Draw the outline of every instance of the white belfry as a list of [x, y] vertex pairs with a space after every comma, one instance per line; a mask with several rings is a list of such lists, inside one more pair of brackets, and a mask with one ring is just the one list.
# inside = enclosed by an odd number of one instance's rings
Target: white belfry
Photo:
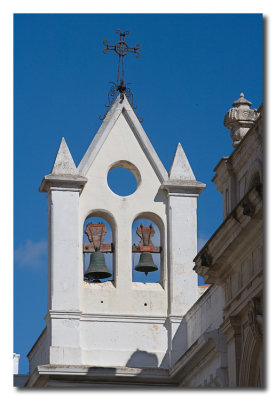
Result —
[[[197, 251], [197, 197], [206, 185], [196, 180], [182, 146], [178, 145], [171, 169], [168, 174], [150, 142], [126, 96], [119, 95], [112, 106], [77, 169], [64, 139], [61, 143], [52, 172], [44, 177], [39, 191], [47, 193], [49, 226], [49, 265], [47, 326], [29, 354], [31, 374], [38, 365], [67, 366], [67, 374], [72, 366], [121, 367], [156, 367], [169, 368], [187, 349], [184, 326], [180, 339], [175, 338], [175, 333], [181, 326], [185, 314], [198, 298], [197, 276], [193, 269], [193, 260]], [[114, 246], [113, 269], [113, 281], [94, 284], [83, 280], [83, 228], [86, 218], [96, 216], [104, 218], [111, 226]], [[147, 218], [153, 221], [160, 229], [161, 265], [160, 283], [132, 282], [132, 223], [139, 218]], [[107, 181], [108, 171], [117, 167], [128, 169], [133, 173], [137, 181], [137, 190], [129, 196], [118, 196], [110, 190]]]

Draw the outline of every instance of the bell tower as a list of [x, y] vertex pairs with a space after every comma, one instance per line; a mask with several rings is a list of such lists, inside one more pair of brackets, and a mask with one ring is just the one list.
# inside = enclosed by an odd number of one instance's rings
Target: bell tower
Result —
[[[206, 185], [196, 180], [181, 143], [177, 148], [169, 174], [165, 169], [137, 117], [126, 91], [117, 83], [117, 96], [106, 114], [98, 131], [77, 168], [64, 139], [62, 139], [51, 174], [45, 176], [39, 190], [47, 193], [48, 205], [49, 258], [48, 267], [48, 310], [45, 318], [47, 326], [29, 354], [30, 374], [40, 365], [49, 365], [54, 368], [80, 366], [146, 368], [169, 368], [185, 351], [185, 314], [197, 299], [197, 276], [193, 269], [193, 260], [197, 251], [197, 198]], [[129, 196], [119, 196], [110, 189], [107, 180], [108, 172], [115, 168], [127, 169], [136, 177], [137, 190]], [[112, 231], [112, 243], [105, 243], [100, 233], [100, 226], [89, 227], [92, 237], [89, 245], [83, 244], [83, 231], [87, 229], [86, 220], [94, 215], [108, 222]], [[160, 247], [151, 242], [154, 233], [150, 224], [137, 230], [141, 240], [137, 247], [132, 241], [132, 223], [140, 218], [150, 219], [160, 232]], [[132, 272], [134, 266], [132, 260], [133, 251], [141, 254], [136, 271], [141, 274], [160, 269], [160, 281], [151, 283], [133, 281]], [[113, 260], [112, 275], [101, 275], [98, 271], [109, 271], [103, 258], [108, 252], [112, 254]], [[83, 253], [89, 251], [91, 256], [89, 269], [83, 267]], [[156, 265], [152, 257], [154, 253], [160, 254], [160, 265]], [[175, 339], [180, 328], [183, 332], [181, 339]], [[92, 244], [97, 235], [98, 244]]]

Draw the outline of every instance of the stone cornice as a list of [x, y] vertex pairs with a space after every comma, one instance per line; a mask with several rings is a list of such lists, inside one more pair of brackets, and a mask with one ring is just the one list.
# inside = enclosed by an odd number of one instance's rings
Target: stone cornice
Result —
[[262, 202], [259, 187], [254, 186], [241, 200], [216, 231], [197, 255], [194, 260], [195, 264], [194, 270], [200, 275], [203, 276], [205, 283], [211, 283], [222, 284], [226, 276], [231, 273], [231, 267], [229, 264], [229, 257], [232, 251], [233, 246], [237, 247], [236, 241], [242, 234], [247, 236], [243, 239], [250, 240], [250, 234], [254, 234], [251, 228], [250, 232], [247, 228], [252, 221], [260, 221], [262, 214]]
[[166, 190], [169, 196], [193, 196], [198, 197], [199, 195], [206, 186], [204, 183], [194, 180], [190, 180], [185, 181], [179, 180], [166, 180], [160, 187], [161, 189]]
[[82, 314], [83, 313], [79, 310], [70, 311], [64, 310], [66, 311], [60, 310], [49, 310], [45, 317], [45, 321], [47, 322], [49, 318], [54, 319], [80, 319]]
[[68, 366], [62, 365], [41, 365], [36, 368], [25, 386], [30, 387], [52, 386], [68, 387], [72, 386], [77, 387], [91, 387], [89, 386], [101, 387], [110, 385], [118, 386], [122, 385], [125, 387], [128, 385], [142, 384], [148, 386], [170, 386], [174, 384], [167, 369], [157, 368], [141, 368], [119, 367], [97, 367], [86, 365], [72, 365]]
[[167, 316], [144, 316], [146, 315], [141, 316], [137, 315], [138, 316], [132, 315], [121, 315], [99, 314], [94, 314], [82, 313], [81, 320], [82, 321], [98, 321], [111, 322], [115, 321], [118, 322], [131, 323], [135, 323], [164, 324], [166, 320]]
[[[83, 321], [101, 321], [108, 322], [116, 320], [118, 322], [143, 323], [157, 323], [164, 324], [166, 319], [167, 319], [167, 315], [155, 315], [151, 316], [139, 315], [124, 315], [116, 314], [118, 315], [110, 314], [93, 314], [84, 312], [77, 310], [73, 311], [61, 310], [49, 310], [45, 317], [46, 322], [48, 323], [49, 319], [77, 319]], [[172, 316], [172, 318], [179, 318], [180, 321], [184, 317], [178, 317]]]
[[40, 193], [41, 192], [48, 192], [51, 190], [77, 191], [81, 192], [87, 181], [87, 178], [79, 175], [58, 175], [50, 174], [45, 176], [39, 188]]
[[231, 159], [230, 157], [223, 157], [217, 165], [214, 170], [216, 173], [212, 180], [216, 185], [218, 191], [219, 189], [220, 193], [223, 193], [224, 183], [229, 177], [230, 176], [234, 175], [234, 171]]

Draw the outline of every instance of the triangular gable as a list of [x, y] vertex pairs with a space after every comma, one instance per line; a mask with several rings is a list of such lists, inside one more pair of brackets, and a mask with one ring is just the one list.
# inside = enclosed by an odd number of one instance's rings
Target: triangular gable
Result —
[[124, 95], [122, 100], [121, 94], [119, 94], [110, 110], [108, 112], [103, 122], [80, 163], [78, 167], [78, 173], [81, 175], [86, 176], [88, 171], [117, 120], [122, 113], [132, 130], [139, 144], [144, 152], [161, 183], [168, 179], [168, 174], [157, 154], [144, 130], [126, 96]]

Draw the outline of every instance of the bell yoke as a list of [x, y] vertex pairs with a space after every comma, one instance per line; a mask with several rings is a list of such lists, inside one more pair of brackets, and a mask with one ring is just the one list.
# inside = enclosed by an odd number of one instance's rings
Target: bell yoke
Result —
[[[104, 253], [113, 253], [113, 243], [103, 243], [104, 237], [107, 231], [104, 223], [93, 224], [89, 223], [86, 227], [85, 231], [91, 244], [84, 244], [83, 249], [84, 253], [90, 252], [90, 263], [84, 275], [85, 278], [94, 283], [100, 283], [102, 279], [110, 278], [112, 274], [108, 268], [105, 261]], [[160, 247], [155, 247], [150, 239], [155, 235], [155, 231], [152, 225], [144, 226], [141, 224], [136, 231], [137, 234], [141, 239], [138, 245], [139, 246], [133, 245], [131, 250], [135, 253], [141, 253], [140, 256], [139, 263], [135, 266], [135, 270], [139, 272], [144, 272], [146, 276], [150, 272], [158, 271], [158, 266], [153, 262], [152, 252], [156, 253], [160, 253], [161, 249]]]

